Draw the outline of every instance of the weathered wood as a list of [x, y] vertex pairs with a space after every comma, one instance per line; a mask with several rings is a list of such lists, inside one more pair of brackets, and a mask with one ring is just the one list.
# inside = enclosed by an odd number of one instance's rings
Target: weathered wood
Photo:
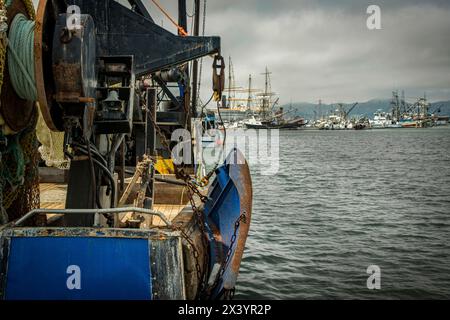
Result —
[[[156, 205], [152, 208], [156, 211], [163, 213], [168, 220], [171, 221], [175, 219], [178, 215], [185, 207], [184, 205]], [[152, 225], [160, 227], [165, 226], [165, 223], [158, 217], [154, 217], [153, 220]]]
[[151, 268], [152, 280], [152, 296], [153, 300], [186, 300], [183, 266], [182, 245], [180, 237], [171, 237], [160, 241], [149, 241], [149, 247]]
[[181, 228], [185, 234], [189, 235], [190, 238], [199, 254], [198, 261], [194, 258], [194, 249], [189, 242], [182, 238], [184, 265], [184, 273], [186, 292], [186, 299], [193, 300], [196, 298], [197, 293], [200, 283], [198, 277], [196, 264], [198, 263], [201, 273], [205, 272], [204, 267], [207, 254], [207, 250], [202, 239], [203, 236], [197, 223], [196, 218], [190, 206], [186, 206], [183, 211], [178, 214], [172, 222], [175, 227]]
[[0, 237], [0, 300], [4, 300], [4, 296], [6, 289], [7, 272], [8, 260], [10, 244], [10, 238], [2, 237]]
[[52, 209], [64, 209], [65, 205], [67, 190], [67, 185], [63, 184], [49, 183], [40, 183], [40, 198], [41, 208]]
[[[161, 204], [171, 204], [178, 205], [187, 204], [189, 201], [189, 191], [187, 186], [176, 185], [162, 182], [155, 181], [154, 186], [154, 205]], [[155, 178], [161, 177], [172, 180], [176, 180], [174, 175], [156, 175]]]
[[39, 169], [39, 173], [40, 183], [66, 183], [67, 185], [68, 179], [68, 171], [55, 168], [45, 167], [40, 167]]

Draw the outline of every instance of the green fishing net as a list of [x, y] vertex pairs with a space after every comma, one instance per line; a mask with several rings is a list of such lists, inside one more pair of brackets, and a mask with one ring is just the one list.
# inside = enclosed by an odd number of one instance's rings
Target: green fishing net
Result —
[[14, 220], [34, 209], [39, 208], [40, 204], [39, 191], [39, 175], [38, 171], [39, 157], [38, 149], [39, 145], [36, 134], [36, 118], [30, 126], [18, 134], [5, 136], [0, 132], [1, 145], [0, 150], [0, 224], [5, 222]]

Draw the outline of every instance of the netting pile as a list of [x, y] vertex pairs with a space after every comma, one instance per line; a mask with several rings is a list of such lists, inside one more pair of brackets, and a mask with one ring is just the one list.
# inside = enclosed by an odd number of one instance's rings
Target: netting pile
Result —
[[39, 148], [39, 150], [41, 157], [45, 162], [46, 166], [53, 167], [64, 170], [68, 170], [70, 166], [69, 160], [65, 159], [64, 152], [64, 132], [54, 132], [49, 129], [39, 111], [39, 116], [36, 129], [37, 137], [41, 145]]
[[[37, 111], [33, 119], [25, 129], [19, 132], [15, 132], [9, 128], [0, 114], [0, 224], [17, 219], [32, 210], [40, 207], [39, 178], [38, 170], [39, 156], [38, 147], [39, 145], [36, 134]], [[12, 5], [12, 1], [8, 0], [0, 0], [0, 92], [1, 94], [4, 78], [4, 72], [6, 64], [8, 22], [7, 15], [7, 9]], [[28, 0], [22, 0], [30, 17], [34, 19], [35, 13], [32, 1]]]
[[14, 220], [22, 216], [33, 209], [39, 208], [40, 204], [39, 189], [39, 175], [38, 171], [39, 155], [38, 149], [39, 145], [36, 134], [36, 119], [28, 128], [19, 133], [14, 135], [4, 136], [0, 133], [0, 138], [5, 142], [1, 151], [0, 170], [0, 190], [1, 218], [3, 222]]

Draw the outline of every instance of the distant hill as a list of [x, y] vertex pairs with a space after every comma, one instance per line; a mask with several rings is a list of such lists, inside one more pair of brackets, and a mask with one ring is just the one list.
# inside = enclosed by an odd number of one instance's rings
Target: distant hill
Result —
[[[299, 102], [301, 103], [292, 103], [292, 109], [294, 109], [294, 115], [305, 117], [307, 119], [312, 119], [321, 115], [325, 115], [337, 109], [337, 104], [322, 104], [320, 110], [318, 104]], [[350, 114], [350, 116], [363, 115], [372, 118], [374, 113], [375, 112], [380, 109], [386, 112], [391, 112], [391, 99], [374, 99], [366, 102], [359, 103]], [[446, 115], [450, 116], [450, 101], [444, 101], [440, 102], [436, 102], [431, 104], [430, 110], [442, 115]], [[287, 112], [291, 107], [291, 103], [282, 106]], [[353, 106], [353, 104], [343, 104], [347, 110]], [[440, 109], [440, 113], [436, 112]]]

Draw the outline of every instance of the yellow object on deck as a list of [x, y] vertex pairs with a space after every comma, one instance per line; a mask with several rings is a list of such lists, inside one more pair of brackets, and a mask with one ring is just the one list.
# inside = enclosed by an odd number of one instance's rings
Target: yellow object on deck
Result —
[[161, 157], [157, 157], [157, 161], [155, 165], [155, 170], [160, 174], [164, 175], [171, 174], [175, 174], [175, 168], [172, 159], [164, 159]]

